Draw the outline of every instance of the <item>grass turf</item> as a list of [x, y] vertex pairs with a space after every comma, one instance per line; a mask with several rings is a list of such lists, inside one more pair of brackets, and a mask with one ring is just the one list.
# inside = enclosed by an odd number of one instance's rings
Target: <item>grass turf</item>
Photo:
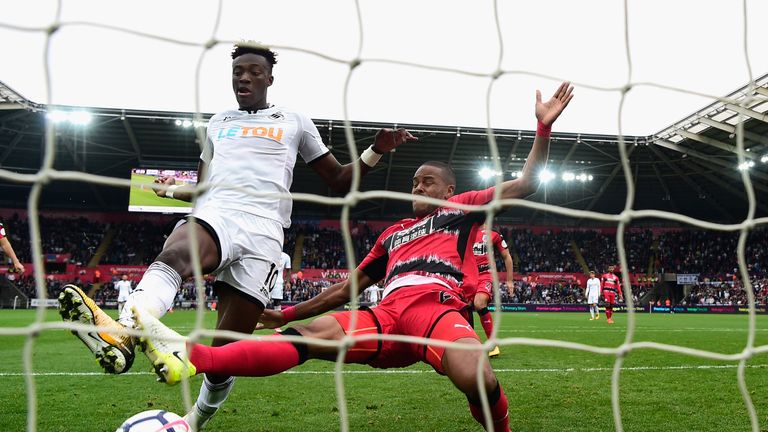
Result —
[[[32, 349], [38, 431], [112, 431], [127, 417], [144, 410], [161, 408], [184, 414], [181, 387], [169, 387], [155, 382], [146, 359], [139, 353], [131, 373], [118, 376], [103, 375], [83, 345], [65, 330], [44, 330], [34, 339]], [[629, 431], [742, 431], [751, 429], [748, 414], [737, 385], [736, 363], [716, 361], [653, 350], [635, 350], [627, 355], [620, 378], [623, 427]], [[509, 398], [511, 425], [515, 431], [565, 430], [574, 431], [614, 430], [609, 391], [614, 357], [566, 349], [515, 345], [502, 347], [502, 355], [491, 361]], [[482, 431], [468, 412], [465, 399], [446, 378], [436, 374], [426, 365], [418, 364], [406, 369], [383, 371], [357, 365], [346, 365], [344, 378], [351, 431]], [[339, 423], [332, 363], [312, 360], [290, 372], [267, 378], [240, 378], [220, 414], [210, 423], [208, 430], [265, 431], [338, 431]], [[747, 341], [747, 315], [654, 315], [638, 314], [635, 341], [652, 341], [730, 354], [741, 352]], [[587, 314], [559, 313], [504, 313], [499, 337], [526, 337], [564, 340], [614, 348], [625, 340], [626, 314], [616, 314], [616, 325], [608, 326], [602, 316], [600, 321], [588, 321]], [[0, 431], [19, 431], [27, 429], [27, 388], [23, 374], [22, 354], [27, 337], [0, 335]], [[760, 430], [768, 430], [768, 354], [757, 355], [750, 359], [745, 377], [760, 420]], [[34, 321], [34, 311], [0, 311], [0, 328], [25, 327]], [[166, 323], [183, 333], [191, 331], [194, 312], [178, 311], [163, 318]], [[768, 344], [767, 317], [759, 315], [756, 346]], [[213, 327], [216, 315], [207, 312], [205, 326]], [[201, 377], [192, 380], [192, 398], [196, 396]], [[51, 309], [45, 319], [56, 322], [59, 316]]]

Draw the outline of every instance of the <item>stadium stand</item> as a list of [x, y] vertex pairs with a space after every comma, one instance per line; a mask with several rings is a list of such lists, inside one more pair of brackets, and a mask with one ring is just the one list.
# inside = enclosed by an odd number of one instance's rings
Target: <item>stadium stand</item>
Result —
[[[741, 305], [747, 299], [736, 276], [737, 264], [735, 252], [738, 234], [665, 227], [629, 229], [625, 235], [630, 273], [639, 275], [631, 281], [634, 300], [642, 303], [658, 299], [659, 295], [647, 297], [658, 280], [656, 274], [675, 273], [698, 274], [700, 282], [681, 295], [676, 302], [689, 305]], [[98, 250], [103, 249], [98, 265], [135, 267], [140, 269], [149, 263], [159, 251], [164, 239], [164, 232], [171, 219], [161, 216], [132, 220], [105, 222], [110, 217], [62, 217], [47, 215], [41, 217], [43, 252], [46, 260], [62, 255], [76, 269], [76, 274], [64, 274], [63, 266], [46, 268], [47, 298], [55, 298], [65, 283], [76, 283], [93, 293], [98, 301], [113, 302], [117, 295], [112, 282], [121, 276], [116, 267], [103, 267], [112, 270], [110, 276], [94, 287], [92, 274], [86, 270]], [[608, 228], [570, 230], [555, 226], [543, 227], [502, 226], [496, 227], [508, 241], [515, 263], [516, 283], [514, 295], [509, 295], [502, 281], [502, 301], [510, 303], [584, 303], [583, 288], [578, 280], [566, 277], [543, 280], [533, 276], [539, 273], [581, 274], [590, 269], [604, 270], [608, 264], [617, 263], [615, 230]], [[285, 289], [284, 301], [298, 302], [316, 295], [333, 282], [346, 277], [347, 263], [339, 225], [320, 220], [296, 222], [286, 233], [285, 249], [294, 259], [293, 283]], [[768, 288], [768, 257], [765, 252], [768, 241], [768, 230], [757, 228], [750, 235], [747, 245], [747, 262], [758, 302], [764, 303]], [[31, 263], [27, 220], [17, 214], [5, 219], [6, 225], [12, 226], [11, 237], [21, 261]], [[357, 262], [381, 233], [373, 222], [356, 224], [351, 231]], [[11, 285], [29, 299], [36, 296], [32, 272], [14, 276]], [[179, 300], [188, 306], [197, 299], [194, 284], [190, 279], [180, 290]], [[298, 277], [300, 270], [323, 270], [322, 278], [315, 276]], [[215, 299], [215, 292], [207, 279], [206, 291], [208, 299]], [[503, 269], [501, 261], [497, 259], [497, 268]], [[112, 229], [114, 236], [104, 235]]]

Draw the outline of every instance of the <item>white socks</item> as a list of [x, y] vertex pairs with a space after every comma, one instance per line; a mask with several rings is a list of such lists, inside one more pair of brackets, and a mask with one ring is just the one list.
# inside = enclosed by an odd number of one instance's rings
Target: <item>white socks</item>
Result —
[[124, 307], [119, 316], [118, 322], [129, 328], [135, 328], [135, 323], [133, 317], [132, 307], [136, 306], [148, 312], [156, 318], [162, 317], [173, 305], [176, 294], [182, 283], [181, 275], [172, 268], [163, 262], [156, 261], [151, 264], [134, 290], [130, 295]]
[[235, 377], [230, 377], [225, 381], [221, 383], [211, 383], [208, 379], [207, 375], [205, 375], [202, 383], [199, 395], [196, 402], [196, 406], [199, 414], [209, 417], [213, 415], [217, 411], [227, 398], [234, 385]]

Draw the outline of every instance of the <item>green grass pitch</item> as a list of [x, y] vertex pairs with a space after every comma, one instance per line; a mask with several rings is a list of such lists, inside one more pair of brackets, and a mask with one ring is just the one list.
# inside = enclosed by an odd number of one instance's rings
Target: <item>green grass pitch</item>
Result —
[[[126, 417], [144, 410], [161, 408], [184, 414], [181, 387], [170, 387], [156, 382], [145, 357], [139, 353], [131, 373], [118, 376], [103, 375], [83, 345], [65, 330], [45, 330], [35, 338], [32, 346], [34, 379], [37, 396], [37, 431], [113, 431]], [[715, 361], [652, 350], [637, 350], [627, 355], [620, 381], [623, 425], [626, 431], [750, 431], [749, 418], [737, 385], [736, 363]], [[509, 398], [511, 424], [514, 431], [614, 431], [610, 397], [613, 357], [565, 349], [507, 345], [492, 363]], [[376, 432], [481, 431], [468, 412], [465, 399], [448, 380], [420, 363], [406, 369], [383, 371], [357, 365], [346, 365], [344, 378], [351, 430]], [[312, 360], [289, 372], [270, 378], [239, 378], [231, 396], [207, 430], [250, 431], [339, 431], [332, 363]], [[724, 353], [740, 353], [747, 340], [747, 315], [694, 315], [638, 314], [636, 340], [660, 342]], [[505, 313], [499, 336], [558, 339], [614, 348], [623, 342], [626, 330], [626, 314], [616, 314], [616, 325], [608, 326], [604, 319], [589, 322], [587, 314], [557, 313]], [[27, 428], [27, 390], [22, 364], [22, 354], [27, 337], [2, 335], [0, 343], [0, 431], [21, 431]], [[768, 429], [768, 353], [750, 358], [745, 377], [759, 417], [761, 432]], [[34, 311], [1, 310], [0, 328], [24, 327], [34, 321]], [[163, 318], [165, 322], [183, 333], [191, 331], [195, 312], [178, 311]], [[757, 346], [768, 344], [768, 316], [758, 316]], [[215, 313], [207, 312], [205, 326], [213, 327]], [[195, 377], [191, 390], [195, 398], [201, 377]], [[59, 316], [51, 309], [45, 319], [56, 322]]]
[[141, 186], [152, 184], [156, 177], [152, 176], [132, 173], [131, 178], [131, 183], [129, 199], [129, 204], [137, 206], [161, 206], [184, 207], [189, 207], [191, 203], [180, 200], [158, 197], [151, 188]]

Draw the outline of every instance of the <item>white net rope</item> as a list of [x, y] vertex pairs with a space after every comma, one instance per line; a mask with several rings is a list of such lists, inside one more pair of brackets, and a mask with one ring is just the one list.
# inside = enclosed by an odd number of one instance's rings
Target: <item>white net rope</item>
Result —
[[[349, 424], [343, 374], [345, 353], [356, 341], [376, 339], [435, 345], [461, 349], [481, 349], [488, 353], [494, 346], [521, 345], [569, 349], [615, 357], [611, 383], [611, 397], [615, 431], [623, 431], [621, 404], [619, 399], [622, 367], [625, 355], [634, 350], [649, 349], [720, 361], [738, 361], [737, 382], [750, 418], [752, 432], [759, 432], [758, 418], [745, 378], [746, 363], [756, 354], [768, 352], [768, 345], [755, 346], [756, 320], [755, 297], [747, 269], [745, 254], [747, 235], [757, 225], [767, 223], [768, 218], [755, 218], [756, 199], [748, 172], [742, 169], [741, 176], [749, 202], [747, 217], [739, 224], [716, 224], [675, 213], [655, 210], [634, 210], [635, 183], [630, 168], [627, 148], [622, 133], [622, 111], [626, 95], [633, 87], [646, 86], [706, 97], [720, 102], [748, 106], [752, 98], [737, 100], [649, 82], [633, 82], [629, 30], [631, 22], [626, 0], [623, 9], [625, 51], [628, 70], [626, 83], [619, 88], [595, 86], [574, 81], [574, 87], [621, 93], [618, 114], [618, 144], [627, 191], [623, 212], [615, 214], [579, 210], [522, 200], [501, 200], [498, 187], [491, 203], [481, 206], [468, 206], [390, 191], [359, 191], [360, 169], [355, 167], [351, 190], [344, 198], [332, 198], [298, 192], [291, 195], [253, 194], [341, 207], [341, 228], [350, 271], [357, 266], [349, 225], [351, 208], [364, 199], [414, 200], [485, 213], [487, 226], [492, 226], [494, 214], [502, 209], [517, 206], [567, 216], [618, 224], [616, 240], [625, 294], [631, 291], [624, 234], [628, 224], [637, 219], [650, 218], [666, 219], [705, 229], [740, 233], [737, 250], [739, 271], [748, 300], [748, 338], [741, 352], [727, 354], [659, 343], [634, 341], [636, 322], [632, 295], [624, 295], [627, 303], [627, 331], [623, 344], [610, 348], [558, 340], [526, 338], [498, 338], [498, 330], [502, 319], [500, 290], [494, 290], [494, 328], [491, 338], [478, 347], [413, 337], [389, 335], [346, 337], [339, 342], [296, 337], [286, 337], [308, 343], [340, 348], [334, 372], [341, 431], [349, 431]], [[503, 172], [491, 120], [491, 96], [496, 80], [505, 75], [526, 75], [564, 82], [568, 77], [555, 77], [524, 70], [502, 70], [501, 65], [505, 53], [497, 5], [494, 1], [494, 23], [499, 46], [497, 65], [494, 70], [484, 73], [388, 59], [363, 57], [364, 27], [359, 2], [355, 2], [358, 34], [357, 55], [351, 59], [344, 59], [295, 46], [284, 46], [262, 41], [264, 45], [279, 51], [297, 51], [349, 67], [343, 92], [344, 122], [349, 153], [352, 160], [359, 158], [347, 109], [349, 85], [356, 68], [367, 61], [487, 78], [486, 109], [488, 144], [495, 172]], [[33, 185], [28, 200], [28, 213], [34, 270], [38, 298], [45, 300], [45, 293], [38, 206], [42, 188], [51, 181], [89, 182], [97, 184], [129, 188], [131, 180], [53, 169], [56, 147], [55, 123], [46, 122], [44, 156], [39, 172], [24, 175], [0, 168], [0, 179]], [[95, 22], [61, 20], [62, 1], [58, 0], [55, 19], [46, 27], [26, 27], [0, 22], [0, 28], [46, 34], [44, 56], [47, 105], [51, 105], [53, 90], [51, 86], [49, 56], [51, 36], [64, 26], [92, 27], [201, 49], [195, 77], [195, 121], [203, 120], [200, 108], [200, 72], [203, 61], [209, 50], [221, 44], [231, 45], [241, 41], [219, 40], [217, 36], [223, 4], [220, 0], [209, 41], [201, 43], [175, 39]], [[45, 322], [45, 302], [39, 302], [34, 322], [26, 327], [0, 328], [0, 336], [27, 336], [23, 351], [24, 376], [27, 390], [27, 431], [37, 431], [38, 405], [32, 358], [34, 344], [40, 332], [53, 329], [94, 329], [80, 324]], [[204, 329], [204, 303], [199, 301], [194, 329], [188, 336], [194, 339], [216, 335], [240, 339], [261, 340], [259, 336]], [[198, 298], [205, 297], [194, 229], [189, 231], [192, 235], [192, 253]], [[743, 15], [743, 49], [750, 82], [748, 95], [755, 88], [747, 47], [747, 0], [741, 4]], [[739, 165], [745, 162], [743, 122], [738, 122], [736, 134]], [[192, 395], [189, 384], [186, 380], [181, 387], [186, 408], [192, 406]], [[488, 250], [495, 288], [499, 283], [489, 235]], [[352, 277], [351, 309], [357, 311], [359, 288]], [[481, 399], [486, 419], [491, 418], [486, 393], [481, 391]], [[351, 327], [355, 329], [357, 314], [353, 313]], [[478, 373], [478, 384], [483, 388], [482, 374]], [[130, 335], [139, 336], [141, 332], [129, 330]], [[96, 331], [111, 331], [97, 326]], [[496, 176], [496, 186], [503, 180]], [[238, 185], [225, 185], [234, 189]]]

